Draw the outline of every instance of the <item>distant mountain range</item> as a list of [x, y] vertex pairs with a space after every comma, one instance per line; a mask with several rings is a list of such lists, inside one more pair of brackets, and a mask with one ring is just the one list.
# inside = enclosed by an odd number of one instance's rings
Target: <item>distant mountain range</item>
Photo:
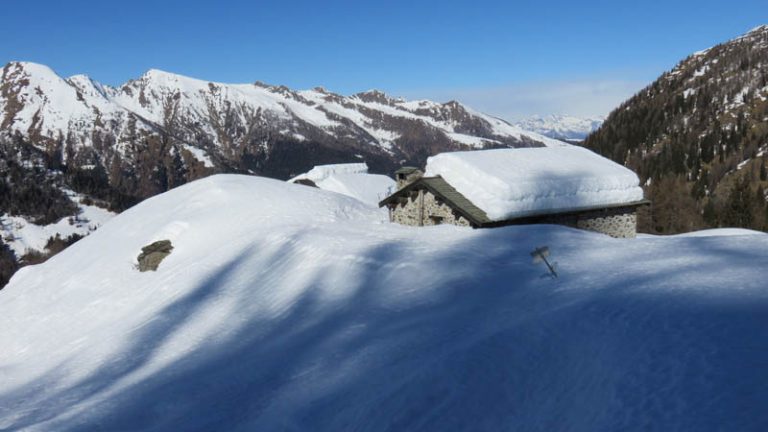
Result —
[[554, 139], [571, 142], [580, 142], [599, 127], [605, 119], [604, 117], [579, 117], [564, 115], [556, 115], [540, 116], [536, 115], [514, 123], [518, 127], [525, 130], [529, 130]]
[[664, 233], [685, 232], [705, 227], [732, 226], [768, 230], [768, 209], [766, 203], [768, 184], [768, 70], [768, 26], [760, 26], [738, 38], [691, 55], [612, 112], [600, 128], [584, 140], [584, 145], [635, 170], [646, 185], [646, 196], [654, 201], [653, 212], [642, 223], [646, 231]]
[[[69, 166], [100, 166], [107, 170], [122, 170], [125, 178], [132, 169], [143, 169], [142, 153], [151, 152], [153, 165], [163, 161], [166, 172], [174, 159], [195, 177], [205, 172], [239, 170], [283, 178], [305, 171], [318, 163], [366, 161], [373, 171], [388, 171], [402, 162], [418, 164], [437, 151], [504, 146], [542, 146], [548, 139], [466, 107], [457, 102], [404, 101], [373, 90], [346, 97], [320, 88], [301, 91], [257, 82], [250, 84], [224, 84], [195, 79], [157, 70], [150, 70], [140, 77], [117, 87], [103, 85], [84, 75], [63, 78], [44, 65], [14, 62], [4, 66], [0, 83], [0, 132], [9, 135], [19, 134], [34, 146], [51, 154], [61, 153], [62, 164]], [[144, 196], [166, 189], [166, 184], [126, 189]]]

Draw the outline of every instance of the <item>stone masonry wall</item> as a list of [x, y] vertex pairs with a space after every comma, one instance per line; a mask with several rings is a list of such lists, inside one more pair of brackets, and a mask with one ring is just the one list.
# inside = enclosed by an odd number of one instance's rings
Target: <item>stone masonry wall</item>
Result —
[[602, 233], [617, 238], [635, 238], [637, 229], [636, 209], [633, 207], [618, 207], [616, 208], [602, 209], [567, 215], [555, 215], [544, 218], [540, 223], [547, 223], [564, 225], [586, 230]]
[[[617, 207], [560, 215], [554, 215], [538, 218], [534, 223], [558, 224], [601, 233], [618, 238], [635, 238], [637, 225], [636, 212], [635, 207]], [[468, 220], [457, 213], [426, 189], [422, 189], [417, 191], [413, 191], [406, 201], [390, 208], [390, 220], [400, 224], [414, 226], [426, 226], [444, 224], [452, 224], [460, 226], [471, 226]], [[423, 212], [419, 210], [420, 206], [423, 201]]]
[[[390, 208], [390, 217], [391, 221], [405, 225], [418, 226], [426, 226], [444, 224], [451, 224], [461, 226], [471, 226], [468, 220], [454, 211], [449, 206], [442, 202], [429, 191], [424, 189], [415, 191], [407, 198], [407, 202], [398, 204], [394, 208]], [[423, 201], [423, 212], [419, 210], [422, 203]]]

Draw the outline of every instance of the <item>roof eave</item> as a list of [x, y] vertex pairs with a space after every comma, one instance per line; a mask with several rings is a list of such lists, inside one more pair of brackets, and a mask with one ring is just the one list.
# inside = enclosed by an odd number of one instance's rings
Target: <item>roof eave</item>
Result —
[[640, 200], [627, 203], [620, 203], [585, 207], [554, 211], [545, 211], [517, 216], [505, 219], [495, 220], [481, 224], [480, 227], [488, 227], [509, 224], [513, 224], [518, 221], [549, 216], [559, 216], [606, 209], [612, 209], [626, 207], [638, 207], [650, 205], [652, 201], [645, 199]]

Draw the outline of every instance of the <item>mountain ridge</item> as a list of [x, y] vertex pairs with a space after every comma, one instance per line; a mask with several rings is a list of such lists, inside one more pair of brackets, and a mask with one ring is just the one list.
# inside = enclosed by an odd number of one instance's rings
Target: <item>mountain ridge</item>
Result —
[[532, 131], [551, 138], [571, 142], [576, 142], [581, 141], [588, 135], [599, 127], [606, 118], [603, 116], [596, 116], [580, 117], [568, 115], [552, 114], [547, 116], [535, 115], [513, 123], [517, 126], [523, 129]]
[[[147, 150], [163, 163], [175, 185], [215, 172], [246, 172], [287, 179], [320, 163], [367, 161], [373, 172], [388, 173], [402, 163], [423, 164], [427, 157], [439, 151], [479, 148], [557, 145], [552, 139], [522, 129], [453, 101], [442, 104], [425, 100], [407, 101], [373, 89], [346, 97], [323, 89], [301, 90], [258, 82], [247, 84], [228, 84], [188, 77], [156, 69], [151, 69], [117, 87], [104, 85], [84, 74], [63, 78], [47, 66], [26, 62], [11, 62], [4, 67], [0, 84], [0, 134], [20, 137], [49, 154], [60, 153], [63, 165], [100, 165], [106, 172], [121, 171], [125, 178], [133, 170], [148, 171], [139, 154]], [[144, 198], [167, 189], [164, 178], [150, 184], [120, 185], [122, 192]], [[187, 170], [181, 173], [171, 172], [179, 166]], [[120, 184], [116, 174], [109, 183]]]

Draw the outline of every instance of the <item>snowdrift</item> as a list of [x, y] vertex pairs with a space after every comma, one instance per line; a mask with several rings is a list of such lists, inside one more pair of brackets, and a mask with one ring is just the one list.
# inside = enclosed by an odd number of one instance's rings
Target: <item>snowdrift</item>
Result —
[[601, 206], [636, 202], [643, 199], [643, 192], [636, 174], [630, 170], [584, 148], [564, 144], [558, 147], [499, 149], [476, 152], [462, 152], [442, 153], [427, 159], [426, 176], [440, 175], [453, 187], [485, 212], [491, 220], [497, 221], [552, 212], [563, 212]]
[[395, 188], [396, 184], [394, 180], [387, 176], [378, 174], [369, 174], [367, 163], [348, 163], [346, 164], [335, 164], [315, 166], [308, 172], [295, 177], [287, 181], [293, 183], [299, 180], [310, 180], [320, 189], [338, 193], [352, 197], [361, 201], [377, 207], [379, 202], [390, 194]]
[[[768, 430], [768, 332], [768, 235], [618, 239], [556, 226], [522, 226], [480, 231], [450, 226], [416, 228], [384, 223], [380, 212], [356, 200], [317, 189], [261, 178], [222, 174], [194, 182], [142, 202], [44, 264], [21, 269], [0, 296], [0, 430], [293, 431], [465, 430], [568, 431], [627, 430]], [[133, 267], [141, 247], [161, 238], [173, 241], [174, 249], [155, 272], [140, 273]], [[541, 265], [531, 263], [530, 250], [548, 244], [561, 278], [552, 280]]]

